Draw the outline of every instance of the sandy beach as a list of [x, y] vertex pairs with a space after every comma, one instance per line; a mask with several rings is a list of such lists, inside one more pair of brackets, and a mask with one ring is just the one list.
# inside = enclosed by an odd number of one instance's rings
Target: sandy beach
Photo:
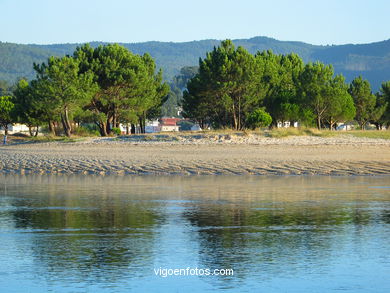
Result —
[[61, 142], [31, 143], [0, 146], [0, 172], [20, 174], [95, 174], [104, 175], [111, 174], [200, 175], [210, 174], [215, 175], [223, 174], [283, 175], [390, 175], [390, 140], [362, 138], [347, 136], [328, 137], [298, 136], [283, 138], [272, 138], [249, 136], [242, 137], [226, 135], [222, 136], [199, 137], [193, 135], [188, 137], [184, 136], [165, 136], [153, 137], [135, 136], [124, 138], [90, 138], [74, 142]]

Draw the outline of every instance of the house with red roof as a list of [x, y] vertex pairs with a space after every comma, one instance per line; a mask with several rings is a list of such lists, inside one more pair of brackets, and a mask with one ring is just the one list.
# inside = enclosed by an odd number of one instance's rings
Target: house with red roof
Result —
[[162, 117], [164, 118], [160, 118], [159, 123], [160, 121], [160, 128], [162, 132], [167, 131], [179, 131], [179, 127], [176, 123], [182, 120], [179, 118], [174, 118]]

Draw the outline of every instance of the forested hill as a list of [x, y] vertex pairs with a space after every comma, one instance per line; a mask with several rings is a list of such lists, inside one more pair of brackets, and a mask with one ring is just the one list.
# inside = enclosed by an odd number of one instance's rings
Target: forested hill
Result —
[[[316, 46], [300, 42], [280, 41], [265, 37], [253, 37], [255, 38], [233, 40], [236, 46], [240, 45], [246, 48], [251, 53], [270, 49], [277, 53], [289, 53], [294, 52], [301, 56], [306, 62], [318, 60], [333, 65], [337, 73], [343, 73], [349, 81], [360, 74], [370, 81], [374, 90], [378, 89], [381, 83], [390, 79], [390, 40], [368, 44], [354, 45]], [[136, 54], [150, 53], [155, 59], [158, 67], [163, 68], [165, 79], [170, 80], [184, 66], [197, 65], [200, 57], [204, 57], [206, 52], [211, 50], [221, 42], [217, 40], [204, 40], [198, 41], [178, 43], [168, 42], [121, 43]], [[22, 45], [0, 42], [0, 79], [11, 81], [23, 76], [31, 79], [35, 76], [32, 66], [33, 62], [42, 62], [52, 55], [60, 56], [72, 53], [79, 44], [33, 45]], [[105, 43], [91, 42], [92, 47]]]

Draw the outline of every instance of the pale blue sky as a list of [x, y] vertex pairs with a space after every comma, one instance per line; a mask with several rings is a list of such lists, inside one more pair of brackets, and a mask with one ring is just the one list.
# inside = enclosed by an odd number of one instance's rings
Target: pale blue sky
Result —
[[260, 1], [250, 0], [143, 0], [137, 1], [127, 0], [0, 0], [0, 41], [5, 42], [46, 44], [97, 41], [119, 42], [168, 41], [179, 42], [206, 39], [247, 38], [255, 36], [266, 36], [282, 40], [302, 41], [314, 44], [324, 44], [365, 43], [390, 39], [390, 0], [328, 0], [324, 1], [306, 0], [297, 1], [277, 0]]

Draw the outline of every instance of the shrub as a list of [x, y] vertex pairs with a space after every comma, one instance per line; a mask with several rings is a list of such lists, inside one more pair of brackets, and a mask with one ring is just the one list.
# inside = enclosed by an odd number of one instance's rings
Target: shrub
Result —
[[120, 128], [115, 127], [113, 128], [112, 129], [112, 133], [116, 134], [117, 135], [121, 135], [121, 131]]
[[76, 128], [75, 128], [73, 132], [75, 135], [82, 136], [100, 136], [100, 134], [98, 130], [94, 130], [87, 127], [81, 126]]
[[255, 129], [261, 127], [265, 127], [269, 126], [272, 122], [272, 117], [262, 108], [258, 108], [248, 115], [246, 122], [248, 127], [254, 130]]

